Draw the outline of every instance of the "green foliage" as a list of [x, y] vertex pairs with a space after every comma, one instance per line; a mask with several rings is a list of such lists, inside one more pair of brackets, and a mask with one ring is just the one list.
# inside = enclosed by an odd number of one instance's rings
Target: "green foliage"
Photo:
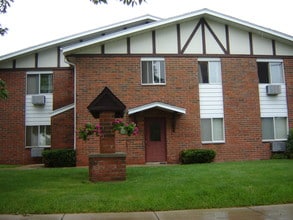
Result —
[[43, 157], [43, 161], [45, 165], [45, 167], [71, 167], [76, 166], [76, 154], [74, 150], [70, 149], [56, 149], [54, 150], [47, 150], [43, 151], [42, 155]]
[[8, 96], [8, 92], [6, 88], [6, 85], [5, 80], [4, 82], [1, 78], [0, 80], [0, 99], [7, 99]]
[[[7, 12], [7, 8], [11, 6], [9, 5], [15, 0], [0, 0], [0, 14], [3, 14]], [[0, 35], [2, 35], [2, 36], [7, 33], [8, 29], [8, 28], [1, 27], [3, 26], [0, 23]]]
[[[146, 2], [146, 0], [120, 0], [119, 1], [124, 3], [122, 4], [131, 5], [133, 8], [133, 6], [138, 4], [142, 4], [142, 2]], [[107, 4], [108, 2], [108, 0], [89, 0], [91, 1], [95, 4], [103, 4], [101, 3]]]
[[289, 159], [293, 159], [293, 128], [291, 128], [289, 132], [289, 133], [286, 145], [286, 152], [287, 156]]
[[200, 163], [208, 163], [212, 162], [216, 155], [216, 152], [212, 150], [206, 149], [187, 149], [189, 150], [185, 150], [181, 151], [180, 155], [180, 159], [183, 164]]
[[273, 153], [271, 157], [271, 159], [287, 159], [287, 155], [284, 153]]

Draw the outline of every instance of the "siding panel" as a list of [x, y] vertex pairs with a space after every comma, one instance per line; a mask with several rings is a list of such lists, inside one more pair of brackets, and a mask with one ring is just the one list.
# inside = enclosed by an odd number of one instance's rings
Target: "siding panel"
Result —
[[52, 113], [53, 109], [53, 95], [51, 94], [46, 94], [46, 104], [43, 106], [34, 106], [31, 101], [32, 99], [32, 95], [27, 95], [26, 98], [26, 126], [33, 125], [50, 125], [51, 123], [51, 119], [50, 114]]
[[200, 117], [203, 118], [223, 118], [224, 114], [223, 100], [222, 85], [202, 84], [200, 84], [199, 87], [200, 107]]
[[274, 96], [268, 96], [266, 93], [266, 86], [269, 84], [259, 84], [260, 107], [261, 117], [287, 117], [288, 113], [287, 107], [286, 88], [286, 87], [283, 83], [281, 86], [281, 94]]

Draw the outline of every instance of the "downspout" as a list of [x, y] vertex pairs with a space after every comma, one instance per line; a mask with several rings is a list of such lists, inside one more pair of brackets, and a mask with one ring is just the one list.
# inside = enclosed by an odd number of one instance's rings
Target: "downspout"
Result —
[[74, 150], [76, 150], [76, 123], [77, 122], [76, 117], [77, 113], [76, 115], [76, 96], [77, 98], [76, 93], [76, 65], [73, 63], [67, 60], [65, 56], [64, 57], [64, 62], [72, 66], [73, 66], [74, 82]]

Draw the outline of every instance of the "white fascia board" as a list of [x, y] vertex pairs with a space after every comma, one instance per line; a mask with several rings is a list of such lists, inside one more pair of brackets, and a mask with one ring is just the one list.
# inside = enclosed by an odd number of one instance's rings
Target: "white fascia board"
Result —
[[133, 24], [137, 22], [147, 21], [148, 20], [154, 22], [160, 20], [160, 18], [150, 15], [145, 15], [133, 19], [120, 22], [102, 27], [95, 29], [83, 32], [65, 37], [55, 40], [44, 43], [34, 46], [23, 49], [1, 56], [0, 57], [0, 61], [8, 60], [9, 59], [29, 53], [51, 47], [59, 45], [62, 46], [62, 44], [70, 43], [70, 41], [72, 41], [102, 32], [117, 28], [122, 27], [126, 25]]
[[128, 115], [134, 114], [140, 112], [154, 108], [158, 108], [167, 111], [174, 112], [182, 114], [186, 114], [186, 109], [179, 107], [170, 105], [165, 103], [159, 102], [154, 102], [152, 103], [151, 103], [144, 105], [129, 109], [128, 111]]

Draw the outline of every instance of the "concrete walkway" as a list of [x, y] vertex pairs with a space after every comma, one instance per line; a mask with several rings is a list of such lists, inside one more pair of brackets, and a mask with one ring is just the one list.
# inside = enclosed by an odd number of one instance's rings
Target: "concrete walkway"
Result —
[[282, 205], [259, 206], [251, 207], [234, 208], [212, 209], [185, 210], [175, 211], [166, 211], [144, 212], [115, 213], [99, 213], [77, 214], [59, 214], [37, 215], [0, 215], [0, 220], [182, 220], [250, 220], [293, 220], [293, 204], [286, 204]]

